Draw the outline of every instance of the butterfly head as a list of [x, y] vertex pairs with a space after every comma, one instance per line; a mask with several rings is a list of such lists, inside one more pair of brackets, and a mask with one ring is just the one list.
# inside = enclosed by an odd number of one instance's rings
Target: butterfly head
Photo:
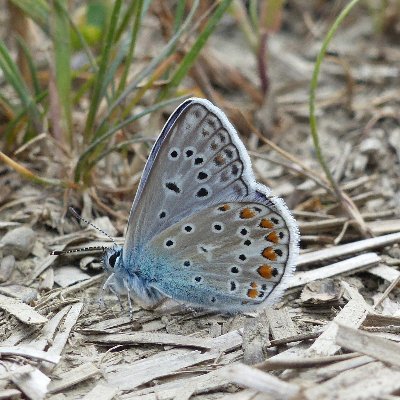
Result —
[[113, 247], [106, 250], [103, 258], [103, 262], [105, 270], [110, 274], [115, 272], [115, 270], [122, 261], [122, 247], [118, 246]]

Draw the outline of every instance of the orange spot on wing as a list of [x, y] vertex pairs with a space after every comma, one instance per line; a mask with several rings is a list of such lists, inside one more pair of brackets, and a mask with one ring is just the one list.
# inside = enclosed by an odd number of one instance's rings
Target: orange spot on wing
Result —
[[250, 284], [251, 288], [256, 289], [254, 288], [258, 288], [256, 287], [258, 286], [256, 282], [251, 282]]
[[223, 156], [219, 154], [214, 158], [215, 165], [216, 164], [218, 166], [225, 164], [225, 160]]
[[240, 218], [243, 219], [248, 219], [253, 217], [257, 214], [254, 211], [249, 208], [244, 208], [240, 213]]
[[266, 238], [269, 241], [276, 244], [277, 243], [279, 242], [279, 238], [276, 232], [274, 231], [273, 231], [267, 235]]
[[259, 292], [257, 291], [259, 290], [253, 289], [249, 289], [247, 293], [247, 296], [253, 299], [257, 297]]
[[277, 258], [277, 256], [275, 252], [271, 247], [268, 247], [264, 249], [261, 254], [262, 254], [263, 257], [268, 259], [272, 261], [275, 261]]
[[226, 204], [222, 205], [222, 206], [218, 208], [218, 210], [223, 211], [228, 211], [230, 208], [231, 207], [227, 204]]
[[262, 219], [259, 225], [260, 227], [264, 228], [268, 228], [270, 229], [274, 227], [274, 225], [269, 219], [263, 218], [265, 219]]
[[266, 279], [271, 279], [273, 275], [273, 268], [270, 266], [266, 264], [262, 264], [257, 270], [257, 271], [259, 274], [261, 276]]

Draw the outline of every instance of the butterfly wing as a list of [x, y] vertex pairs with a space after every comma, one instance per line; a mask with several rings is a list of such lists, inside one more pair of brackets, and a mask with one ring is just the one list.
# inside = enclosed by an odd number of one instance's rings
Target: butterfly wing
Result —
[[274, 302], [284, 288], [289, 277], [293, 272], [298, 249], [298, 235], [296, 223], [282, 200], [272, 196], [268, 188], [257, 183], [254, 178], [248, 153], [233, 127], [222, 112], [208, 101], [201, 99], [189, 99], [172, 114], [153, 148], [145, 168], [131, 212], [121, 262], [115, 273], [116, 278], [126, 282], [136, 295], [152, 303], [154, 295], [142, 294], [149, 290], [186, 303], [222, 310], [242, 310]]
[[152, 282], [151, 286], [165, 295], [182, 302], [207, 308], [228, 311], [241, 311], [271, 304], [279, 298], [295, 268], [294, 262], [298, 251], [298, 234], [296, 225], [289, 211], [281, 199], [265, 196], [266, 188], [258, 184], [254, 197], [238, 202], [224, 202], [204, 209], [174, 224], [156, 236], [147, 246], [140, 261], [142, 275]]
[[145, 167], [130, 214], [124, 249], [124, 263], [129, 263], [133, 254], [140, 250], [152, 238], [178, 221], [208, 206], [222, 202], [226, 199], [240, 199], [250, 194], [255, 183], [249, 157], [235, 130], [222, 112], [208, 101], [203, 99], [190, 99], [185, 102], [171, 115], [154, 146]]

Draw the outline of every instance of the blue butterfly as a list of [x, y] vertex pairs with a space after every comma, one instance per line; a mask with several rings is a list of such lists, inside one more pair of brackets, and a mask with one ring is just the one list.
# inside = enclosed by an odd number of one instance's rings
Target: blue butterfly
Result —
[[297, 224], [282, 199], [273, 196], [269, 188], [255, 181], [248, 153], [233, 127], [223, 112], [205, 99], [191, 98], [179, 106], [168, 120], [154, 146], [147, 162], [131, 209], [124, 246], [107, 250], [104, 261], [106, 269], [110, 274], [104, 286], [117, 294], [124, 294], [145, 308], [155, 308], [168, 298], [191, 306], [227, 312], [242, 312], [272, 304], [280, 297], [294, 271], [298, 249], [299, 236]]

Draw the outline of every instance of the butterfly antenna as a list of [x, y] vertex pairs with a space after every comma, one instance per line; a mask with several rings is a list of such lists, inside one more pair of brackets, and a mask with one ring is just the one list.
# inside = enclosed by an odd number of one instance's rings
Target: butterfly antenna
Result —
[[[88, 247], [76, 249], [64, 250], [56, 250], [51, 252], [50, 255], [62, 255], [81, 252], [88, 251], [95, 251], [100, 250], [104, 252], [107, 248], [103, 246], [94, 246], [92, 247]], [[74, 216], [78, 219], [82, 221], [91, 226], [111, 240], [114, 244], [114, 245], [118, 245], [117, 244], [113, 238], [107, 233], [103, 230], [81, 216], [71, 207], [69, 207], [69, 209]]]
[[63, 250], [56, 250], [51, 252], [50, 255], [63, 255], [67, 254], [83, 252], [88, 251], [97, 251], [99, 250], [104, 252], [107, 248], [103, 246], [94, 246], [90, 247], [86, 247], [77, 249]]
[[114, 244], [114, 245], [118, 245], [117, 244], [113, 238], [107, 233], [103, 230], [81, 216], [71, 207], [69, 207], [69, 210], [73, 213], [76, 218], [82, 221], [91, 226], [111, 240]]

